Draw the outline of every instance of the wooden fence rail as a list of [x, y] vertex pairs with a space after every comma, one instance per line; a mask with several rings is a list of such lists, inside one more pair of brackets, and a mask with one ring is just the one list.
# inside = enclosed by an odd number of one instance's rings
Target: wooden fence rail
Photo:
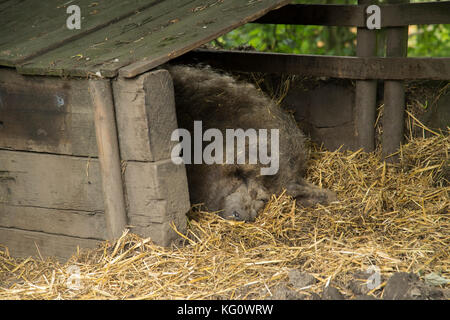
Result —
[[214, 67], [238, 71], [293, 74], [305, 76], [326, 77], [342, 78], [359, 80], [370, 79], [411, 80], [450, 80], [450, 58], [414, 58], [392, 57], [364, 57], [342, 56], [307, 55], [245, 51], [223, 50], [214, 50], [198, 49], [187, 53], [173, 61], [179, 63], [206, 63]]
[[[254, 23], [269, 24], [319, 25], [330, 26], [343, 26], [366, 27], [366, 18], [365, 9], [367, 5], [346, 5], [302, 4], [291, 4], [272, 11], [260, 18], [254, 21]], [[440, 2], [414, 3], [408, 4], [383, 4], [378, 6], [381, 8], [381, 27], [388, 27], [414, 25], [429, 24], [446, 24], [450, 23], [450, 1], [442, 1]]]

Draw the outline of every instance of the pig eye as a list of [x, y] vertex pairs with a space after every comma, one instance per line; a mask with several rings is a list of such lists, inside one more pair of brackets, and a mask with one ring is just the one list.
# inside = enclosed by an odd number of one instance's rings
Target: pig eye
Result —
[[240, 218], [240, 216], [239, 212], [235, 211], [233, 211], [232, 216], [235, 218]]

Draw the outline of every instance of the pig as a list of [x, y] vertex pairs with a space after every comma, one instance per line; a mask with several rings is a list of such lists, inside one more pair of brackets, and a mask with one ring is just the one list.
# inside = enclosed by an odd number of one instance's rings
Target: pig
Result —
[[[245, 221], [253, 221], [272, 195], [286, 190], [287, 194], [295, 198], [300, 205], [309, 206], [319, 203], [325, 204], [337, 199], [334, 192], [315, 186], [304, 179], [309, 152], [306, 147], [304, 135], [291, 115], [283, 110], [265, 94], [248, 82], [239, 81], [232, 76], [206, 66], [171, 65], [166, 67], [173, 79], [178, 126], [193, 132], [194, 121], [202, 121], [203, 130], [212, 128], [219, 129], [225, 137], [225, 129], [279, 129], [278, 171], [274, 174], [261, 174], [262, 163], [253, 164], [248, 161], [242, 164], [235, 163], [186, 164], [186, 168], [191, 204], [203, 203], [207, 210], [214, 211], [224, 218]], [[263, 142], [268, 144], [267, 150], [271, 150], [272, 140], [268, 138]], [[250, 142], [246, 141], [247, 148]]]

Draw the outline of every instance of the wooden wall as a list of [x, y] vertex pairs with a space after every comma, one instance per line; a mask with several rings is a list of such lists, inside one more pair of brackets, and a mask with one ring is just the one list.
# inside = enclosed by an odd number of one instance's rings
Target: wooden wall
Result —
[[[0, 72], [0, 244], [6, 245], [13, 256], [43, 255], [65, 259], [75, 252], [77, 247], [93, 247], [107, 238], [101, 174], [96, 139], [94, 109], [89, 89], [89, 79], [64, 79], [56, 77], [32, 77], [19, 75], [12, 69], [2, 68]], [[190, 207], [184, 166], [175, 166], [170, 160], [170, 133], [177, 127], [172, 83], [168, 72], [161, 70], [142, 75], [136, 79], [118, 80], [113, 82], [117, 126], [122, 164], [122, 177], [127, 205], [128, 227], [134, 232], [147, 237], [162, 245], [167, 245], [177, 236], [170, 226], [172, 220], [180, 231], [184, 231], [186, 226], [185, 214]]]

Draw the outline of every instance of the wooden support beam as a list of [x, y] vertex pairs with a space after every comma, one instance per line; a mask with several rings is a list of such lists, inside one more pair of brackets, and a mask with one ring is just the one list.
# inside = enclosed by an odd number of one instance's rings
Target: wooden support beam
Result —
[[90, 91], [92, 100], [94, 107], [96, 135], [98, 148], [98, 155], [100, 166], [102, 181], [104, 199], [107, 234], [109, 239], [115, 239], [121, 236], [127, 222], [125, 203], [122, 179], [120, 157], [113, 100], [111, 85], [110, 80], [90, 80]]
[[[360, 80], [356, 82], [355, 95], [355, 109], [354, 113], [355, 117], [355, 132], [358, 148], [362, 148], [364, 151], [369, 152], [373, 151], [375, 147], [375, 131], [374, 127], [376, 114], [376, 100], [377, 84], [376, 80]], [[376, 31], [367, 29], [365, 26], [357, 28], [357, 42], [356, 53], [358, 57], [376, 57], [377, 49]], [[372, 3], [372, 0], [360, 0], [357, 2], [361, 5], [367, 5]]]
[[312, 4], [290, 4], [275, 10], [271, 11], [262, 17], [252, 22], [254, 23], [267, 24], [281, 24], [304, 25], [342, 26], [365, 26], [363, 6], [351, 5]]
[[[398, 160], [398, 155], [394, 156], [389, 156], [398, 150], [403, 139], [404, 125], [405, 95], [403, 81], [395, 81], [387, 80], [384, 84], [384, 99], [383, 122], [382, 147], [383, 155], [388, 162], [394, 162]], [[407, 53], [408, 27], [392, 27], [387, 29], [386, 34], [386, 56], [391, 57], [406, 57]], [[389, 0], [392, 2], [399, 2], [406, 3], [410, 0]]]
[[428, 58], [366, 57], [307, 55], [291, 54], [242, 51], [197, 49], [187, 53], [180, 57], [173, 60], [173, 63], [185, 63], [189, 64], [202, 63], [226, 70], [232, 70], [248, 72], [257, 72], [283, 74], [290, 74], [314, 77], [328, 77], [360, 80], [369, 79], [420, 80], [450, 80], [450, 58]]
[[[365, 20], [365, 12], [366, 4], [360, 3], [360, 5], [307, 4], [291, 4], [272, 11], [260, 18], [253, 23], [270, 24], [317, 25], [330, 26], [348, 26], [363, 27], [366, 25]], [[403, 26], [410, 25], [433, 24], [446, 24], [450, 22], [450, 1], [397, 4], [380, 4], [381, 12], [381, 27]]]

